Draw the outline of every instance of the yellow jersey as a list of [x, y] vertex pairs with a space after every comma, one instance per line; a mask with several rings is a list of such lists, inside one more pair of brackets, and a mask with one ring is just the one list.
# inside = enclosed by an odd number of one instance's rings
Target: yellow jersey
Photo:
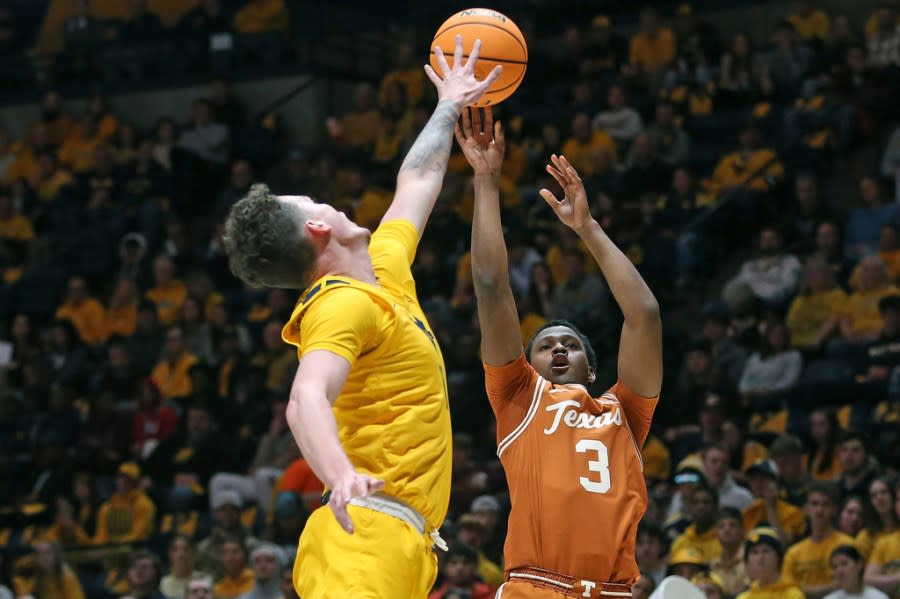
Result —
[[855, 545], [854, 540], [846, 534], [834, 530], [822, 541], [816, 542], [811, 538], [807, 538], [790, 547], [785, 554], [782, 567], [782, 579], [787, 582], [791, 582], [801, 586], [816, 586], [828, 584], [832, 581], [833, 573], [830, 562], [831, 552], [840, 545]]
[[878, 564], [883, 566], [882, 574], [889, 575], [900, 573], [900, 529], [881, 538], [875, 544], [869, 562], [871, 564]]
[[[784, 501], [779, 498], [776, 509], [781, 521], [782, 526], [785, 532], [795, 539], [800, 537], [806, 532], [806, 521], [804, 511]], [[771, 524], [766, 519], [766, 509], [761, 499], [755, 499], [743, 512], [745, 530], [748, 532], [754, 528], [763, 524]]]
[[754, 581], [749, 589], [737, 596], [737, 599], [805, 599], [805, 594], [797, 585], [781, 580], [768, 585], [761, 586], [758, 581]]
[[896, 531], [897, 529], [882, 530], [873, 535], [870, 529], [866, 528], [859, 532], [856, 537], [854, 543], [857, 548], [866, 560], [868, 561], [871, 555], [875, 545], [878, 541]]
[[673, 542], [670, 551], [670, 557], [674, 555], [681, 550], [695, 550], [701, 554], [704, 562], [709, 562], [721, 555], [722, 547], [716, 536], [716, 528], [713, 526], [703, 534], [698, 534], [695, 525], [693, 524], [686, 529], [684, 533], [676, 538]]
[[302, 296], [282, 332], [283, 340], [296, 346], [299, 359], [312, 350], [327, 350], [344, 358], [352, 365], [347, 380], [333, 407], [342, 445], [355, 469], [385, 482], [384, 493], [405, 502], [423, 515], [431, 529], [439, 528], [445, 517], [450, 499], [452, 456], [452, 438], [446, 375], [441, 351], [418, 302], [411, 268], [419, 238], [416, 228], [406, 220], [392, 220], [381, 225], [372, 236], [368, 247], [378, 285], [372, 285], [343, 276], [322, 276]]

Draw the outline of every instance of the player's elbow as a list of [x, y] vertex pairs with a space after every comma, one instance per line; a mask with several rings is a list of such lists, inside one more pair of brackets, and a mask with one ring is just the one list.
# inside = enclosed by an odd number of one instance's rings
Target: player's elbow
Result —
[[630, 320], [635, 321], [645, 326], [657, 326], [661, 324], [661, 319], [659, 303], [652, 294], [631, 306], [631, 308], [625, 316]]

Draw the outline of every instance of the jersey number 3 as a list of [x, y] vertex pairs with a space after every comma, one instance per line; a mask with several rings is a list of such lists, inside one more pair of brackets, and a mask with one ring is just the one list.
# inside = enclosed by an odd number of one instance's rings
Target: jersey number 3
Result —
[[611, 477], [609, 467], [608, 451], [606, 446], [603, 442], [593, 439], [582, 439], [577, 443], [575, 448], [577, 453], [583, 453], [592, 452], [596, 454], [596, 458], [587, 462], [589, 471], [599, 474], [599, 481], [593, 480], [589, 477], [584, 476], [580, 477], [580, 483], [585, 490], [592, 493], [605, 494], [611, 489]]

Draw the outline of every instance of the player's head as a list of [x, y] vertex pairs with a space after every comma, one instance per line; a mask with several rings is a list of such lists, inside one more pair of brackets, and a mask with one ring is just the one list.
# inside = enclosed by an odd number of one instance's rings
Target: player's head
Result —
[[530, 340], [525, 350], [526, 357], [538, 373], [547, 380], [557, 384], [575, 383], [585, 385], [591, 384], [595, 380], [596, 355], [592, 346], [586, 335], [571, 323], [565, 320], [552, 320], [543, 325]]
[[369, 232], [353, 223], [341, 212], [329, 205], [316, 202], [306, 196], [276, 196], [263, 184], [252, 185], [248, 194], [233, 206], [226, 221], [223, 242], [233, 273], [249, 285], [298, 289], [305, 287], [320, 257], [326, 253], [334, 254], [338, 249], [368, 241]]

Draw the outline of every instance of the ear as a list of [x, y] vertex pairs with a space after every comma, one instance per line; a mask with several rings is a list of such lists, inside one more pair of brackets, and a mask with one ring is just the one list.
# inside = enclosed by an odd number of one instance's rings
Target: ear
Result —
[[596, 374], [593, 368], [589, 366], [588, 377], [588, 382], [589, 384], [593, 384], [596, 379]]
[[304, 222], [304, 231], [318, 253], [327, 245], [331, 235], [332, 227], [324, 221], [311, 219]]

